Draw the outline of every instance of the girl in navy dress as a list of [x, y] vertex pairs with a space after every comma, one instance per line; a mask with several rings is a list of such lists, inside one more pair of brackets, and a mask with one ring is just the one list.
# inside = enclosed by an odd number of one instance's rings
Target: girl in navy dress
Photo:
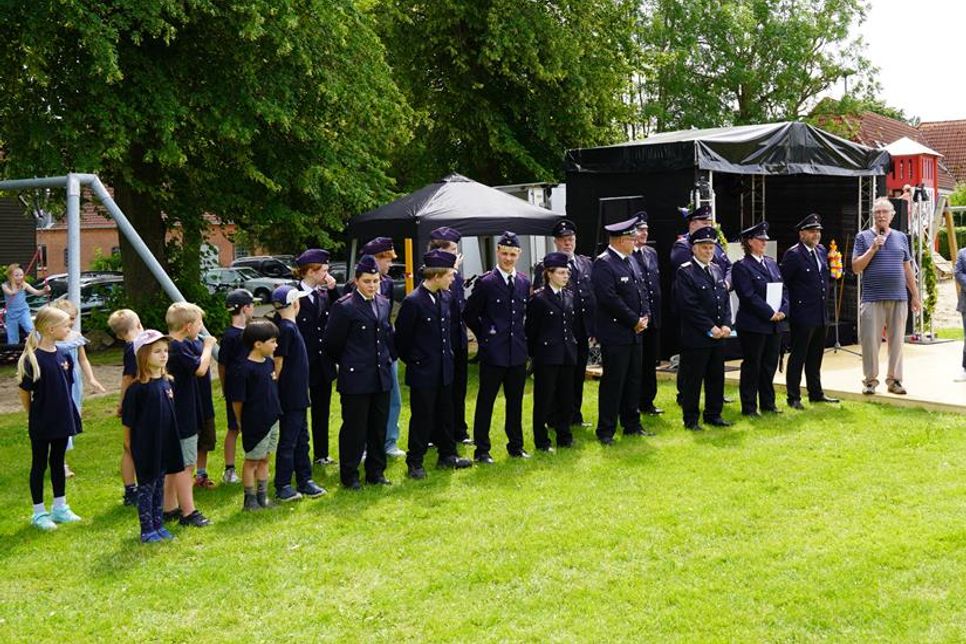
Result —
[[176, 425], [171, 378], [165, 370], [168, 359], [168, 338], [155, 329], [139, 332], [132, 344], [137, 363], [137, 377], [125, 392], [122, 407], [122, 423], [130, 438], [130, 449], [134, 462], [137, 479], [137, 502], [140, 525], [140, 538], [142, 543], [152, 543], [174, 537], [163, 525], [163, 499], [165, 475], [169, 473], [176, 474], [184, 470], [180, 441]]
[[[69, 314], [46, 305], [37, 312], [36, 329], [28, 334], [24, 350], [18, 362], [17, 371], [22, 403], [28, 415], [28, 430], [32, 451], [30, 486], [33, 505], [32, 525], [44, 531], [56, 529], [58, 524], [80, 521], [80, 517], [73, 513], [66, 502], [64, 462], [68, 439], [82, 431], [80, 418], [71, 396], [73, 366], [70, 356], [57, 349], [56, 342], [65, 340], [71, 331]], [[49, 463], [54, 500], [51, 513], [45, 510], [43, 478]]]

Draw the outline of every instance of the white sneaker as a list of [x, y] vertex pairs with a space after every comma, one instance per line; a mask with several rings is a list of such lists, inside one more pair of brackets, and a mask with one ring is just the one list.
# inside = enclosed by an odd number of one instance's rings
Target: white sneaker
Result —
[[962, 370], [953, 378], [954, 382], [966, 382], [966, 369]]
[[226, 469], [223, 475], [223, 483], [236, 484], [240, 482], [240, 479], [237, 474], [235, 468]]
[[397, 458], [406, 456], [406, 452], [401, 449], [397, 446], [394, 446], [386, 450], [386, 455], [390, 457], [395, 457]]

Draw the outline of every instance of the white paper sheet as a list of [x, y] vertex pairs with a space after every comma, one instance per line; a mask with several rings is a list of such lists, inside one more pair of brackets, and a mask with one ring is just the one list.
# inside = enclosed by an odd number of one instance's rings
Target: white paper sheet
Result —
[[778, 312], [781, 306], [783, 285], [781, 282], [771, 282], [767, 284], [766, 297], [766, 303], [772, 308], [774, 312]]

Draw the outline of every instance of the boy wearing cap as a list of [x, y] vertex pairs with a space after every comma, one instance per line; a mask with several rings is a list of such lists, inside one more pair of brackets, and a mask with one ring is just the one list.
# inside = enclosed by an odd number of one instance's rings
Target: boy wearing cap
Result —
[[[577, 342], [577, 359], [574, 368], [571, 425], [590, 426], [584, 422], [582, 412], [583, 390], [589, 353], [589, 342], [596, 337], [596, 302], [591, 274], [594, 261], [587, 256], [576, 254], [576, 227], [572, 221], [565, 219], [557, 223], [552, 230], [556, 251], [567, 256], [570, 275], [566, 288], [572, 295], [576, 317], [574, 331]], [[533, 290], [545, 285], [543, 277], [546, 268], [541, 261], [535, 268], [533, 278]]]
[[[361, 249], [361, 254], [372, 256], [375, 260], [379, 271], [380, 279], [378, 292], [389, 301], [390, 313], [393, 305], [393, 280], [388, 276], [393, 261], [397, 256], [394, 250], [393, 240], [388, 237], [378, 237], [364, 244]], [[398, 447], [398, 441], [400, 434], [399, 420], [402, 405], [401, 392], [398, 377], [398, 366], [394, 359], [392, 367], [392, 390], [391, 388], [384, 449], [387, 456], [396, 457], [401, 457], [407, 454]], [[355, 284], [351, 282], [346, 287], [346, 292], [351, 293], [355, 288]]]
[[534, 291], [528, 302], [525, 325], [528, 351], [533, 363], [534, 382], [533, 391], [533, 422], [534, 442], [537, 449], [546, 452], [553, 452], [546, 424], [553, 426], [558, 447], [570, 447], [574, 443], [570, 429], [573, 406], [573, 390], [574, 366], [578, 358], [578, 343], [575, 335], [576, 317], [573, 293], [566, 288], [570, 278], [569, 256], [560, 252], [547, 253], [541, 264], [544, 268], [542, 279], [545, 286]]
[[[172, 484], [170, 488], [166, 479], [165, 516], [171, 520], [180, 516], [180, 524], [198, 527], [208, 525], [208, 520], [196, 510], [186, 516], [181, 512], [187, 509], [184, 504], [188, 498], [183, 486], [186, 480], [189, 493], [191, 489], [191, 478], [197, 461], [199, 433], [204, 424], [202, 402], [200, 398], [198, 378], [208, 372], [216, 339], [207, 334], [202, 341], [203, 347], [200, 356], [191, 345], [197, 339], [202, 328], [204, 311], [196, 305], [188, 302], [176, 302], [170, 305], [166, 313], [166, 322], [170, 339], [167, 370], [172, 377], [175, 413], [180, 438], [185, 469]], [[178, 501], [183, 503], [178, 509]]]
[[800, 242], [785, 251], [781, 264], [781, 273], [788, 291], [789, 303], [790, 349], [786, 372], [786, 392], [788, 406], [797, 409], [805, 409], [801, 402], [800, 381], [804, 369], [810, 402], [835, 403], [840, 401], [826, 395], [821, 384], [821, 367], [823, 359], [828, 322], [827, 303], [830, 277], [826, 250], [820, 243], [822, 231], [821, 217], [813, 212], [796, 224]]
[[660, 276], [657, 253], [655, 249], [647, 245], [649, 229], [647, 211], [636, 212], [637, 222], [634, 244], [635, 248], [632, 254], [638, 264], [648, 302], [650, 317], [648, 327], [641, 333], [642, 343], [642, 373], [639, 412], [651, 415], [661, 415], [664, 409], [657, 408], [654, 404], [657, 392], [656, 370], [659, 354], [659, 345], [661, 314], [661, 299]]
[[224, 447], [225, 468], [223, 483], [240, 483], [235, 467], [235, 457], [239, 432], [231, 400], [231, 388], [237, 369], [247, 355], [241, 339], [245, 327], [254, 314], [253, 295], [245, 289], [234, 289], [226, 297], [226, 306], [231, 317], [231, 323], [226, 329], [220, 341], [217, 356], [219, 379], [222, 384], [222, 390], [226, 405], [226, 420], [227, 428]]
[[311, 293], [299, 309], [296, 322], [305, 344], [309, 362], [309, 393], [313, 459], [316, 464], [323, 465], [336, 464], [330, 456], [329, 443], [329, 420], [331, 403], [332, 385], [336, 378], [336, 367], [322, 349], [322, 340], [332, 307], [339, 296], [336, 280], [329, 272], [329, 252], [322, 249], [308, 249], [296, 258], [295, 274], [301, 278], [300, 289]]
[[637, 221], [637, 217], [603, 227], [609, 237], [609, 246], [595, 261], [592, 276], [598, 306], [596, 327], [603, 366], [603, 374], [599, 389], [597, 437], [603, 445], [612, 445], [619, 417], [625, 436], [651, 435], [642, 428], [638, 407], [641, 388], [642, 342], [641, 334], [648, 328], [650, 315], [644, 283], [636, 262], [632, 257]]
[[502, 385], [506, 401], [505, 430], [508, 440], [507, 449], [510, 456], [516, 458], [530, 458], [523, 448], [522, 419], [522, 406], [526, 377], [527, 350], [524, 323], [526, 304], [530, 291], [530, 279], [515, 269], [521, 252], [518, 236], [507, 230], [499, 239], [497, 247], [498, 266], [478, 279], [467, 302], [465, 316], [467, 325], [473, 332], [479, 344], [479, 386], [474, 422], [475, 461], [482, 463], [493, 464], [489, 432], [494, 402]]
[[721, 417], [724, 400], [724, 343], [731, 333], [731, 311], [728, 290], [722, 271], [713, 261], [717, 240], [716, 229], [702, 226], [689, 235], [692, 260], [681, 265], [677, 274], [674, 294], [681, 327], [681, 349], [678, 376], [679, 403], [682, 407], [684, 424], [687, 430], [699, 431], [703, 428], [698, 424], [700, 392], [703, 382], [705, 394], [704, 420], [709, 424], [723, 427], [731, 424]]
[[423, 461], [430, 441], [436, 444], [438, 451], [438, 467], [457, 469], [469, 467], [471, 462], [458, 456], [453, 430], [453, 396], [454, 362], [452, 335], [452, 297], [448, 290], [455, 276], [456, 255], [440, 250], [431, 250], [424, 255], [421, 284], [403, 300], [396, 320], [395, 331], [396, 346], [399, 356], [406, 364], [406, 383], [410, 388], [410, 401], [409, 448], [406, 458], [409, 477], [418, 480], [426, 477]]
[[464, 317], [466, 302], [464, 280], [459, 271], [462, 258], [458, 245], [462, 235], [455, 229], [443, 226], [430, 232], [430, 239], [427, 250], [441, 250], [457, 256], [453, 282], [449, 288], [451, 296], [451, 333], [454, 358], [453, 398], [454, 402], [454, 440], [459, 443], [472, 444], [468, 432], [468, 426], [466, 420], [466, 400], [468, 380], [468, 347], [467, 328]]
[[[759, 412], [782, 413], [776, 406], [773, 380], [779, 363], [782, 335], [786, 325], [784, 321], [789, 309], [788, 295], [782, 284], [782, 277], [777, 263], [764, 253], [768, 239], [768, 222], [763, 221], [742, 231], [739, 236], [746, 256], [733, 264], [733, 285], [739, 301], [739, 306], [734, 322], [742, 352], [742, 359], [739, 386], [742, 414], [748, 416], [760, 416]], [[767, 301], [768, 290], [776, 284], [781, 288], [781, 299], [777, 310]]]
[[365, 451], [365, 470], [367, 483], [387, 485], [391, 483], [385, 478], [386, 456], [384, 446], [395, 352], [393, 330], [389, 320], [391, 302], [379, 293], [380, 273], [375, 257], [364, 255], [355, 268], [356, 289], [338, 300], [332, 310], [323, 340], [324, 349], [339, 366], [337, 385], [341, 401], [343, 422], [339, 435], [341, 485], [349, 489], [360, 489], [358, 467]]
[[[301, 300], [310, 295], [310, 291], [303, 291], [288, 285], [276, 287], [271, 296], [271, 301], [275, 311], [274, 321], [278, 329], [277, 345], [274, 351], [274, 370], [281, 412], [276, 459], [275, 483], [276, 499], [283, 502], [293, 501], [302, 497], [317, 498], [326, 492], [312, 480], [312, 468], [309, 453], [307, 420], [309, 371], [308, 357], [304, 341], [296, 323]], [[297, 491], [291, 485], [293, 472], [297, 483]]]

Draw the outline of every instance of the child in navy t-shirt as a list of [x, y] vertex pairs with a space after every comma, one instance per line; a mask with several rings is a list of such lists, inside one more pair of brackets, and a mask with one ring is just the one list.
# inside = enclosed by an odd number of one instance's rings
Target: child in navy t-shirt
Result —
[[[137, 367], [133, 347], [133, 340], [143, 329], [138, 315], [132, 309], [119, 309], [110, 314], [107, 324], [116, 337], [126, 343], [123, 358], [123, 366], [118, 405], [116, 412], [117, 416], [121, 416], [121, 408], [127, 388], [135, 381], [137, 374]], [[130, 449], [130, 436], [127, 428], [124, 428], [123, 447], [121, 462], [121, 471], [124, 490], [122, 501], [124, 505], [133, 506], [137, 504], [136, 473]]]
[[248, 352], [242, 343], [242, 334], [246, 325], [254, 314], [253, 295], [245, 289], [235, 289], [226, 295], [226, 306], [231, 316], [231, 323], [222, 335], [217, 355], [219, 378], [222, 385], [222, 391], [226, 404], [226, 412], [227, 428], [224, 445], [225, 471], [222, 480], [226, 483], [240, 483], [235, 468], [235, 454], [239, 432], [232, 405], [229, 387], [234, 373], [243, 360], [247, 358]]

